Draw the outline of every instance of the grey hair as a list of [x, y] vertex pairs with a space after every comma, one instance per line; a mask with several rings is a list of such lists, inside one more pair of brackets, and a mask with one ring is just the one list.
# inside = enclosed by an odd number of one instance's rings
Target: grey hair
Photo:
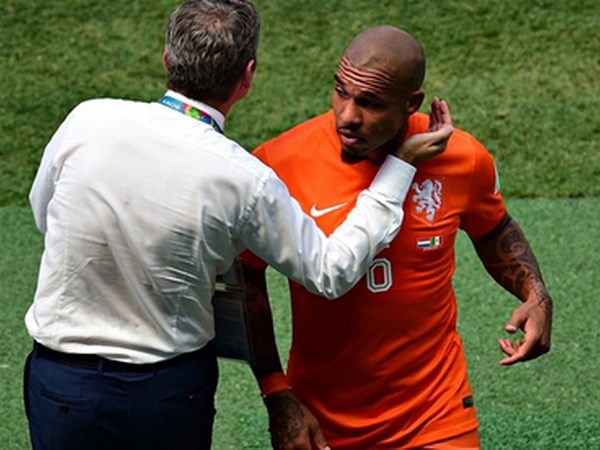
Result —
[[256, 59], [260, 28], [260, 19], [257, 11], [250, 0], [193, 0], [187, 2], [174, 11], [167, 25], [166, 40], [168, 87], [194, 99], [202, 101], [209, 100], [224, 101], [228, 99], [250, 60]]

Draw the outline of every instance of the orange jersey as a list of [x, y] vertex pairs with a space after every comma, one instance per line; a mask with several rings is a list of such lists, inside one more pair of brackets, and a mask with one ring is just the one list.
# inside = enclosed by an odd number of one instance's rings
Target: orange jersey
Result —
[[[400, 233], [390, 246], [379, 254], [367, 274], [349, 293], [334, 301], [314, 295], [291, 281], [293, 336], [288, 369], [288, 378], [299, 399], [315, 414], [330, 445], [336, 449], [404, 448], [426, 444], [476, 429], [478, 424], [467, 373], [462, 341], [457, 332], [457, 308], [451, 281], [455, 266], [454, 243], [459, 227], [475, 238], [491, 231], [505, 215], [505, 206], [496, 186], [495, 166], [492, 157], [478, 141], [463, 131], [456, 129], [444, 154], [420, 165], [404, 205], [405, 217]], [[354, 205], [359, 192], [368, 187], [379, 168], [367, 161], [351, 164], [342, 161], [339, 141], [335, 129], [333, 113], [329, 112], [306, 122], [259, 147], [254, 154], [274, 169], [306, 212], [314, 217], [318, 225], [328, 234], [341, 224]], [[429, 118], [421, 113], [410, 117], [409, 135], [427, 130]]]

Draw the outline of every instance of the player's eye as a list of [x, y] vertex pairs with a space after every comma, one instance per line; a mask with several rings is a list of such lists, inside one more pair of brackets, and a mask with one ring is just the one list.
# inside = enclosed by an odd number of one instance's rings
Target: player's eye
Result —
[[378, 109], [382, 109], [385, 105], [381, 102], [376, 99], [370, 98], [366, 98], [362, 97], [364, 98], [357, 98], [356, 100], [356, 104], [364, 108], [376, 110]]
[[335, 85], [334, 88], [335, 93], [342, 98], [346, 98], [348, 95], [346, 91], [340, 86], [339, 85]]

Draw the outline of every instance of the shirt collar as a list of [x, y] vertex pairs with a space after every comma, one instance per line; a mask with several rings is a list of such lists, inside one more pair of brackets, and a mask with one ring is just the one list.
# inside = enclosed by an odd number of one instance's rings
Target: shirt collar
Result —
[[172, 90], [167, 90], [165, 96], [168, 96], [184, 102], [210, 115], [220, 128], [224, 131], [225, 116], [219, 111], [215, 108], [202, 102], [189, 98], [184, 95]]

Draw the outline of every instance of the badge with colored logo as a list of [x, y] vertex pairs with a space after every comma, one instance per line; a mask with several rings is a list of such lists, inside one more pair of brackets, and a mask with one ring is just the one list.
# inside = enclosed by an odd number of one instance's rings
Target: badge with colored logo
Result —
[[432, 250], [436, 249], [440, 247], [442, 242], [442, 236], [436, 235], [438, 236], [434, 236], [427, 238], [422, 238], [417, 240], [417, 248], [424, 250]]

